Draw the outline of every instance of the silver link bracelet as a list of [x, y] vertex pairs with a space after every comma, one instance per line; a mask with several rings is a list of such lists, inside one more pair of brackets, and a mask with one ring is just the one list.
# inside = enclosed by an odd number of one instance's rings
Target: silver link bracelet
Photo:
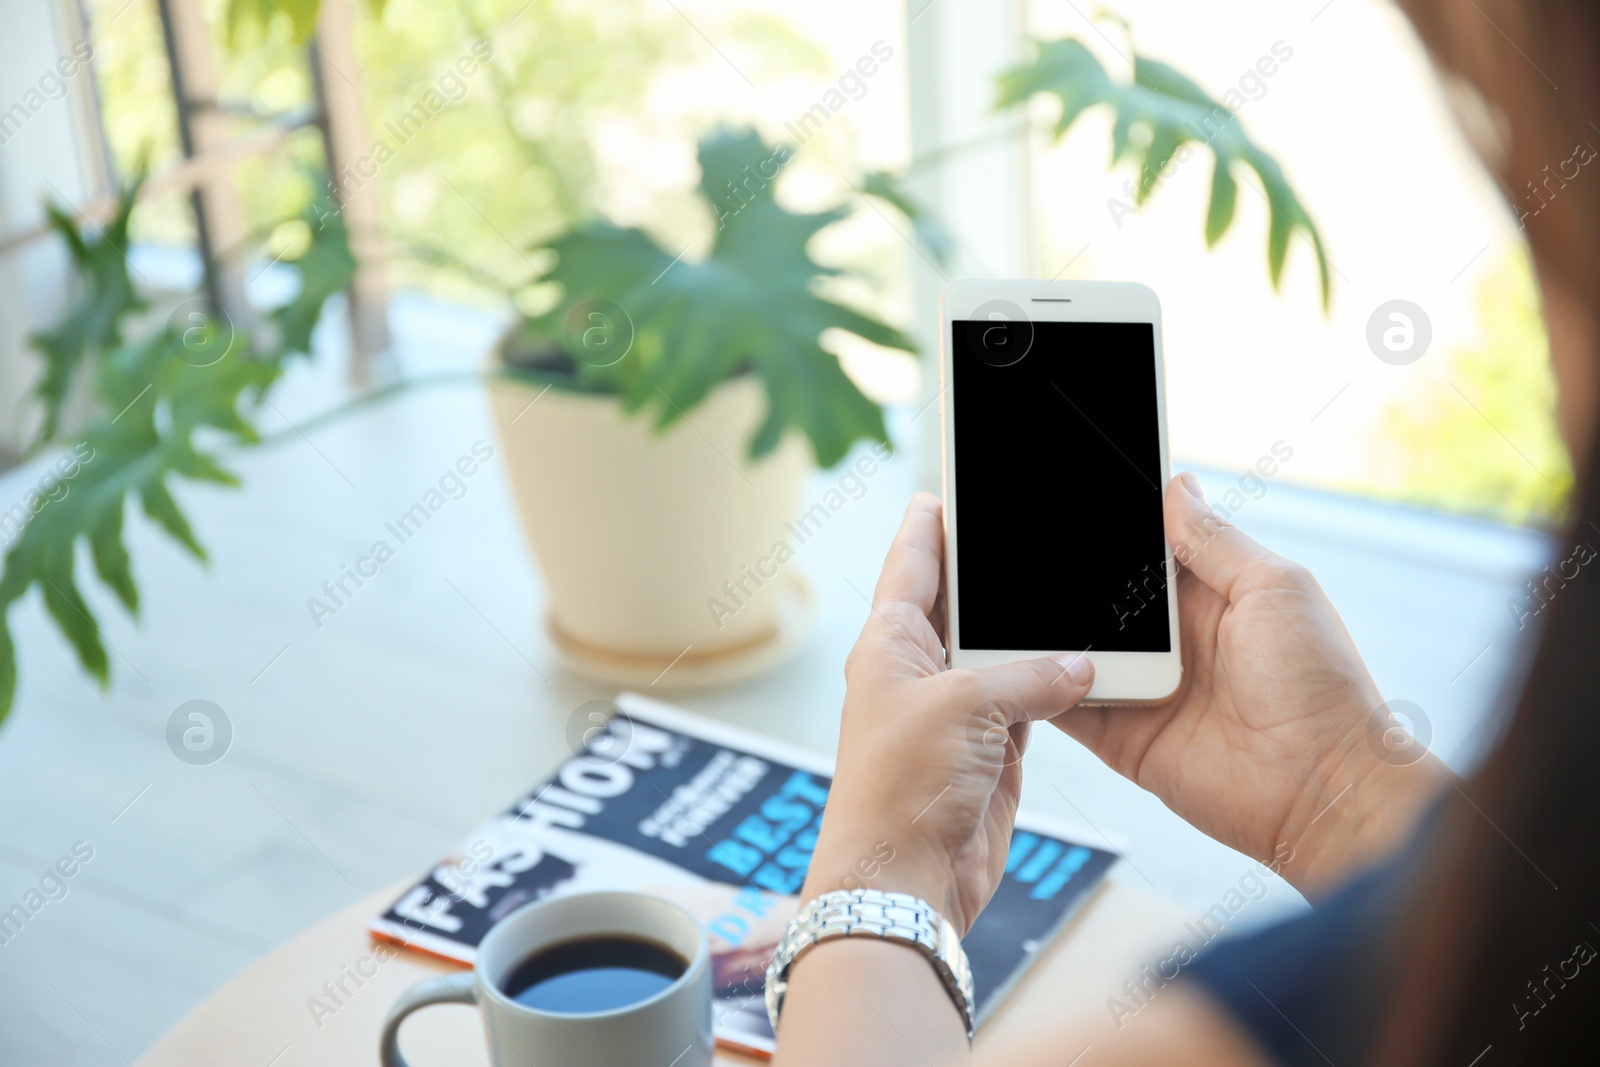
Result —
[[970, 965], [954, 927], [925, 901], [907, 894], [857, 889], [828, 892], [805, 905], [788, 925], [766, 972], [765, 998], [769, 1019], [775, 1034], [787, 989], [789, 968], [807, 950], [821, 941], [850, 936], [874, 936], [915, 948], [929, 960], [964, 1019], [969, 1043], [974, 1033], [975, 999]]

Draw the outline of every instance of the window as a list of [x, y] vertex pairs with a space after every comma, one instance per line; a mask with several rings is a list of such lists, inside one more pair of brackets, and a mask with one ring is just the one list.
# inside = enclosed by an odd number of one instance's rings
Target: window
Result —
[[[1127, 0], [1114, 6], [1129, 30], [1108, 19], [1090, 23], [1086, 8], [1040, 1], [1028, 5], [1028, 31], [1039, 36], [1077, 35], [1115, 70], [1125, 70], [1130, 36], [1139, 53], [1170, 62], [1231, 107], [1250, 135], [1279, 159], [1321, 228], [1334, 270], [1334, 298], [1327, 316], [1320, 310], [1314, 259], [1305, 240], [1293, 240], [1282, 293], [1273, 293], [1264, 262], [1268, 209], [1260, 194], [1241, 187], [1236, 226], [1211, 253], [1201, 235], [1211, 171], [1208, 152], [1174, 167], [1144, 208], [1129, 212], [1129, 169], [1107, 171], [1109, 124], [1102, 115], [1080, 123], [1059, 146], [1036, 135], [1029, 166], [1037, 231], [1032, 270], [1042, 274], [1137, 279], [1152, 285], [1164, 299], [1172, 449], [1182, 461], [1243, 470], [1280, 440], [1295, 450], [1280, 477], [1388, 499], [1520, 522], [1553, 522], [1570, 483], [1569, 466], [1553, 424], [1551, 386], [1530, 272], [1518, 226], [1460, 135], [1429, 63], [1398, 11], [1370, 4], [1286, 5], [1255, 0], [1218, 9], [1168, 0]], [[1379, 359], [1367, 338], [1375, 316], [1380, 328], [1431, 332], [1426, 352], [1405, 366]], [[1391, 321], [1386, 305], [1400, 299], [1416, 306], [1426, 322]]]

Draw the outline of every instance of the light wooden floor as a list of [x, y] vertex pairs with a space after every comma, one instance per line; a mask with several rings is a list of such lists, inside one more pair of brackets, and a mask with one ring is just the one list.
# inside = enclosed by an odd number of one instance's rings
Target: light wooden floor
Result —
[[[424, 867], [535, 780], [564, 752], [566, 717], [579, 703], [609, 692], [552, 666], [535, 627], [542, 593], [496, 463], [486, 469], [319, 631], [304, 603], [478, 439], [494, 440], [481, 390], [454, 387], [411, 395], [304, 439], [238, 459], [243, 492], [185, 487], [178, 492], [213, 560], [203, 571], [139, 518], [128, 532], [146, 611], [135, 625], [92, 589], [113, 654], [113, 687], [103, 696], [83, 677], [35, 601], [13, 614], [23, 674], [18, 705], [0, 738], [0, 910], [22, 899], [48, 866], [82, 840], [95, 850], [62, 899], [49, 903], [0, 953], [0, 1063], [118, 1064], [135, 1057], [204, 994], [252, 959], [366, 891]], [[1514, 644], [1508, 601], [1545, 548], [1534, 535], [1275, 484], [1236, 516], [1241, 525], [1316, 570], [1389, 696], [1411, 699], [1429, 713], [1438, 751], [1459, 765], [1469, 754]], [[799, 657], [767, 677], [736, 689], [675, 696], [690, 708], [829, 752], [836, 735], [842, 661], [867, 611], [853, 587], [868, 591], [914, 478], [905, 461], [885, 470], [800, 553], [819, 605], [817, 629]], [[1025, 806], [1095, 827], [1125, 844], [1130, 861], [1116, 873], [1195, 909], [1209, 907], [1249, 869], [1246, 859], [1208, 841], [1061, 737], [1043, 730], [1029, 759]], [[408, 300], [396, 312], [408, 367], [469, 364], [486, 346], [493, 328], [477, 316]], [[231, 718], [236, 738], [222, 762], [197, 768], [176, 760], [163, 739], [168, 714], [195, 697], [217, 702]], [[275, 403], [296, 421], [331, 404], [339, 388], [326, 370], [298, 372]], [[1262, 921], [1300, 902], [1280, 883], [1242, 921]], [[37, 475], [24, 469], [0, 476], [0, 506], [9, 505]], [[933, 425], [896, 412], [897, 439], [908, 443]], [[1237, 475], [1204, 473], [1213, 494]]]

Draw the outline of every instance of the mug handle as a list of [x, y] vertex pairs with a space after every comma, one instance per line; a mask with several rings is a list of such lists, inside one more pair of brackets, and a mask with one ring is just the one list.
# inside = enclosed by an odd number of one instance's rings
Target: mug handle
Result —
[[402, 1022], [411, 1013], [425, 1006], [442, 1003], [464, 1003], [476, 1005], [475, 979], [472, 970], [425, 981], [413, 987], [401, 996], [391, 1008], [384, 1023], [380, 1041], [380, 1061], [384, 1067], [409, 1067], [399, 1051], [398, 1033]]

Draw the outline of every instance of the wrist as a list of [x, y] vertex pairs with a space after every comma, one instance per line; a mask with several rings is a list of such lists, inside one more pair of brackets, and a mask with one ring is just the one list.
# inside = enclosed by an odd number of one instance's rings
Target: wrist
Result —
[[1283, 876], [1309, 899], [1316, 899], [1400, 843], [1428, 804], [1451, 778], [1453, 773], [1433, 754], [1420, 749], [1416, 755], [1380, 757], [1369, 744], [1368, 730], [1361, 731], [1331, 757], [1311, 779], [1284, 826], [1279, 847]]
[[[903, 1047], [928, 1063], [925, 1040], [950, 1053], [939, 1060], [953, 1059], [964, 1038], [971, 1042], [975, 1003], [970, 964], [950, 923], [922, 902], [901, 894], [859, 890], [832, 893], [803, 907], [774, 951], [767, 970], [766, 1003], [774, 1031], [783, 1035], [779, 1059], [798, 1042], [811, 1046], [811, 1054], [782, 1062], [838, 1061], [838, 1055], [821, 1056], [822, 1033], [836, 1034], [854, 1043], [892, 1016], [900, 1016], [899, 1033], [918, 1033], [917, 1044]], [[824, 1001], [832, 1008], [824, 1019], [817, 1008]], [[850, 1017], [868, 1007], [873, 1019]], [[893, 1063], [912, 1063], [908, 1056]]]

